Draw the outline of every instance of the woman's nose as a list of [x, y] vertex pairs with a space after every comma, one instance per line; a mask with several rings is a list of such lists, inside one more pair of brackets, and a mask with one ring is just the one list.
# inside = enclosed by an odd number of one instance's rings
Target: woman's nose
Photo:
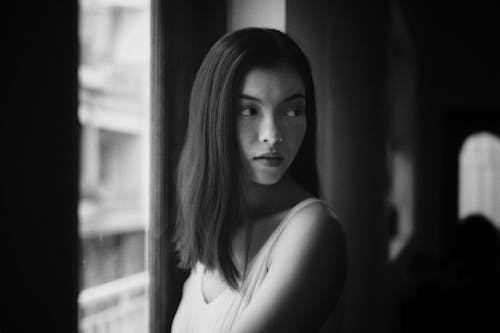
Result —
[[283, 134], [280, 128], [279, 124], [276, 120], [274, 116], [266, 117], [262, 120], [260, 125], [259, 134], [259, 140], [262, 142], [267, 143], [271, 145], [274, 145], [278, 143], [283, 141]]

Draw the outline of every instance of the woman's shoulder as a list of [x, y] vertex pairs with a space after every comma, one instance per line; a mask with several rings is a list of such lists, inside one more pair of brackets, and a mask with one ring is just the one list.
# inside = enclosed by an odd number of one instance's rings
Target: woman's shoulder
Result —
[[332, 232], [336, 231], [338, 232], [342, 232], [342, 228], [339, 219], [331, 207], [322, 200], [313, 197], [309, 197], [296, 204], [290, 211], [288, 216], [287, 227], [284, 231], [287, 229], [291, 230], [302, 231], [309, 230], [314, 233], [320, 231], [325, 231], [329, 230]]
[[270, 259], [275, 256], [286, 255], [289, 251], [291, 247], [296, 248], [306, 248], [311, 257], [319, 254], [326, 255], [330, 254], [339, 257], [345, 257], [346, 251], [346, 242], [344, 230], [337, 216], [332, 209], [324, 201], [314, 198], [306, 198], [292, 208], [287, 218], [286, 225], [277, 240]]
[[294, 206], [291, 210], [292, 213], [290, 217], [292, 219], [304, 219], [315, 220], [319, 218], [330, 218], [338, 221], [333, 209], [324, 201], [318, 198], [309, 196], [303, 199]]

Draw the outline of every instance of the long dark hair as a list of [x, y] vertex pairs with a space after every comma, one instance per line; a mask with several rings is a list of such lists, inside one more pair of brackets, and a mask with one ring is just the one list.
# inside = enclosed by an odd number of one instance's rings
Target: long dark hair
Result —
[[231, 247], [231, 235], [236, 225], [244, 220], [245, 204], [242, 181], [243, 177], [236, 128], [237, 97], [245, 74], [254, 67], [272, 67], [284, 63], [294, 68], [303, 80], [305, 88], [307, 129], [303, 142], [288, 172], [296, 181], [313, 195], [318, 194], [318, 180], [316, 164], [316, 112], [314, 86], [309, 62], [299, 46], [286, 34], [277, 30], [260, 28], [246, 28], [225, 35], [214, 44], [206, 56], [199, 69], [193, 85], [190, 100], [187, 136], [178, 167], [177, 183], [178, 197], [178, 211], [176, 224], [175, 241], [181, 268], [190, 269], [199, 261], [209, 270], [217, 269], [231, 288], [237, 289], [240, 275], [235, 264]]

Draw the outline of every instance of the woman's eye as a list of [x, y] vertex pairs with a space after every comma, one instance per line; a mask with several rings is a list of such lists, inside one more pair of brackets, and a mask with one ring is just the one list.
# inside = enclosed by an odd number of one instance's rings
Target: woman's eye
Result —
[[298, 109], [289, 109], [285, 111], [285, 115], [289, 117], [296, 117], [302, 114], [302, 111]]
[[254, 108], [249, 106], [241, 106], [239, 110], [240, 115], [247, 116], [255, 115], [257, 112], [258, 111]]

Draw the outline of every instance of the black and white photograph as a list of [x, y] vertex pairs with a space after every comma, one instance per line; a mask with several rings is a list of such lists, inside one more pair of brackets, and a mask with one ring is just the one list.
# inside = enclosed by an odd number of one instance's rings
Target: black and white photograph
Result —
[[0, 333], [343, 333], [500, 332], [500, 27], [499, 12], [494, 1], [400, 0], [56, 0], [6, 2], [3, 9], [5, 94], [1, 113], [2, 201], [0, 232]]

